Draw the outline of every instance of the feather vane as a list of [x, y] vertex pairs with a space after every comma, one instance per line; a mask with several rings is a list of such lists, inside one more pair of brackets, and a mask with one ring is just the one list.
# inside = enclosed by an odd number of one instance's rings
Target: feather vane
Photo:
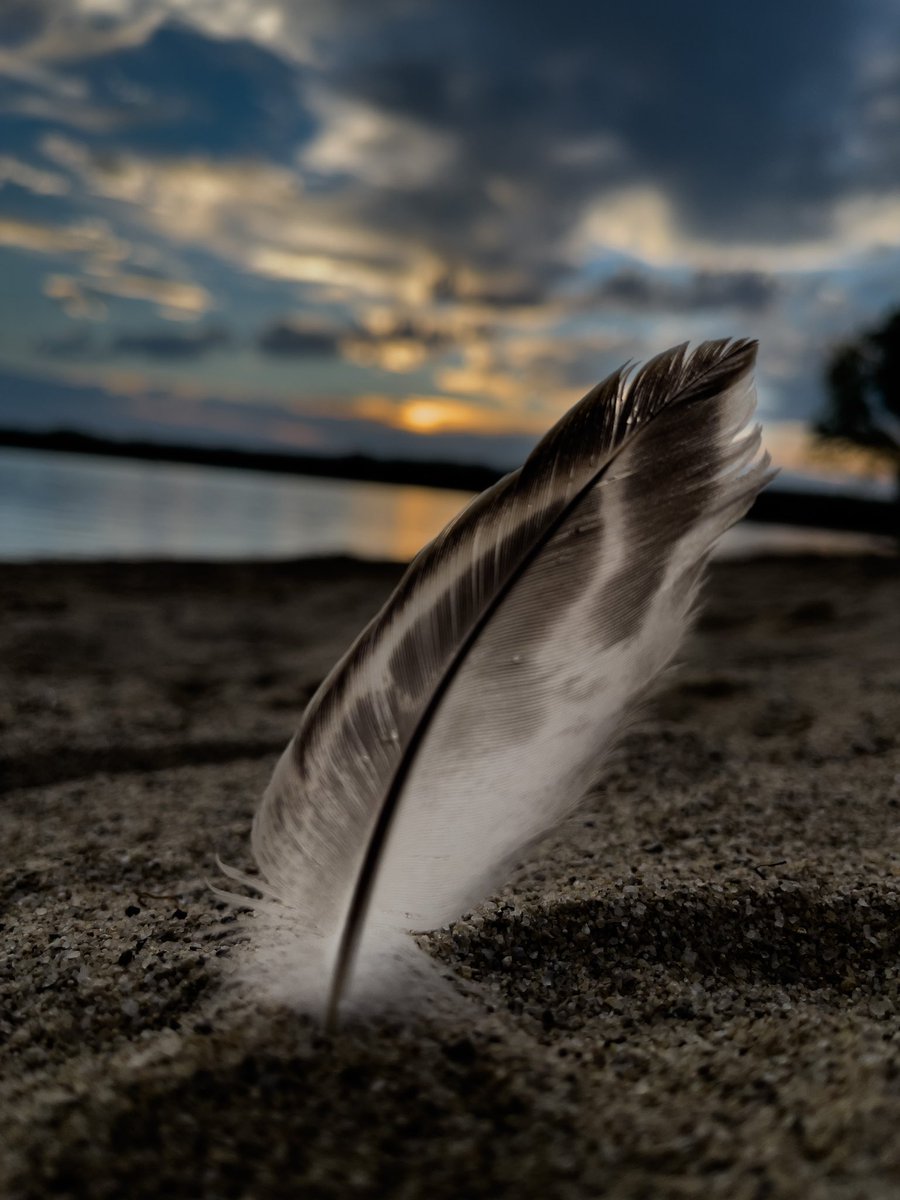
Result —
[[403, 963], [418, 953], [407, 931], [432, 929], [451, 922], [492, 891], [522, 849], [569, 813], [598, 777], [604, 756], [649, 685], [671, 660], [689, 623], [705, 561], [718, 536], [745, 513], [770, 474], [757, 427], [752, 430], [754, 342], [722, 341], [672, 349], [633, 372], [624, 367], [592, 390], [553, 427], [520, 468], [474, 499], [414, 560], [397, 589], [321, 685], [277, 767], [253, 822], [252, 849], [263, 881], [247, 880], [279, 904], [268, 936], [258, 938], [259, 964], [279, 998], [335, 1019], [339, 1007], [385, 1004], [406, 985]]

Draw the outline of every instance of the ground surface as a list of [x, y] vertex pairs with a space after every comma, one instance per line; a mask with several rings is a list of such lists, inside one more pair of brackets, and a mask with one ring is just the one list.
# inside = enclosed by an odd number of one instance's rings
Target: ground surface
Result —
[[339, 562], [268, 566], [5, 567], [0, 584], [0, 897], [3, 901], [0, 976], [0, 1196], [81, 1198], [558, 1197], [886, 1200], [900, 1195], [900, 570], [887, 560], [811, 560], [717, 565], [699, 629], [645, 725], [630, 735], [596, 798], [524, 865], [505, 894], [430, 944], [473, 993], [453, 1019], [349, 1029], [332, 1041], [292, 1013], [259, 1009], [222, 992], [221, 978], [253, 918], [231, 912], [204, 887], [216, 856], [246, 864], [249, 822], [258, 796], [313, 687], [397, 579], [396, 568]]

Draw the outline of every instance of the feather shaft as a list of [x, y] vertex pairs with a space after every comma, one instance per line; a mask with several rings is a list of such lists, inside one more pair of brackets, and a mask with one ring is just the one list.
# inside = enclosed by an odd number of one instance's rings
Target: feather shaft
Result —
[[585, 483], [570, 505], [564, 509], [508, 577], [502, 587], [497, 589], [462, 643], [439, 681], [411, 735], [404, 754], [390, 783], [371, 836], [355, 887], [339, 945], [326, 1008], [325, 1027], [332, 1032], [337, 1026], [340, 999], [347, 985], [364, 928], [365, 920], [371, 900], [380, 857], [389, 834], [404, 787], [429, 724], [467, 655], [499, 606], [526, 568], [565, 520], [572, 507], [597, 481], [596, 475]]

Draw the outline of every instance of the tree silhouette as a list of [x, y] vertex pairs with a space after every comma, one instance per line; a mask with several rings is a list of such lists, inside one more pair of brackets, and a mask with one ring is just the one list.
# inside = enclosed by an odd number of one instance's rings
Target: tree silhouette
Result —
[[894, 466], [897, 475], [898, 499], [900, 504], [900, 308], [887, 317], [883, 324], [838, 347], [830, 359], [827, 370], [828, 404], [815, 429], [820, 436], [864, 448]]

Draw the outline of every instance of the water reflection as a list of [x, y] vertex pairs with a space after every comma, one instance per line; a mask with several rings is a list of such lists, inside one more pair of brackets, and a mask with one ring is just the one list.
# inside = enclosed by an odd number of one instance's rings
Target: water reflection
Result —
[[[375, 559], [408, 560], [470, 500], [469, 493], [287, 476], [194, 466], [59, 455], [32, 451], [0, 450], [0, 559], [138, 557], [189, 558], [278, 558], [340, 553]], [[742, 557], [764, 553], [857, 553], [882, 549], [879, 539], [851, 534], [743, 524], [724, 536], [716, 553], [720, 557]]]
[[410, 558], [470, 500], [468, 493], [276, 475], [177, 464], [149, 463], [13, 450], [0, 452], [0, 557], [7, 559], [92, 557], [271, 558], [336, 553], [402, 560]]

